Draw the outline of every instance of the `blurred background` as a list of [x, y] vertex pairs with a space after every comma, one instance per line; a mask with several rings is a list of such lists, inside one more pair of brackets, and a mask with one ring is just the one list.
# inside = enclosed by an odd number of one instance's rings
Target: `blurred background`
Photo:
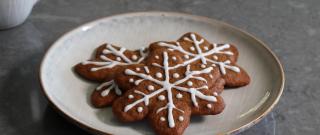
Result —
[[269, 115], [258, 124], [239, 134], [244, 135], [286, 135], [319, 134], [320, 130], [320, 93], [318, 85], [320, 81], [320, 35], [320, 0], [314, 0], [193, 0], [73, 0], [40, 0], [34, 7], [30, 15], [23, 24], [13, 28], [0, 31], [0, 135], [57, 135], [70, 134], [87, 135], [85, 131], [71, 124], [49, 107], [47, 100], [41, 93], [38, 78], [39, 65], [46, 50], [54, 41], [64, 33], [82, 24], [99, 18], [122, 13], [141, 11], [174, 11], [204, 16], [223, 21], [247, 31], [263, 41], [277, 54], [285, 68], [286, 78], [286, 87], [279, 103]]

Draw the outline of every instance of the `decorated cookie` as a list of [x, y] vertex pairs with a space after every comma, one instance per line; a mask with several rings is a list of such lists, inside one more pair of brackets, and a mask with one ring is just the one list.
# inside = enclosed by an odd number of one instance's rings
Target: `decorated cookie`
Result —
[[84, 78], [89, 80], [98, 82], [102, 82], [102, 84], [96, 88], [93, 92], [91, 96], [91, 100], [92, 104], [96, 107], [104, 107], [112, 103], [112, 101], [122, 93], [118, 86], [114, 83], [113, 79], [115, 74], [122, 71], [123, 69], [122, 67], [126, 65], [135, 64], [142, 62], [146, 55], [146, 51], [143, 48], [139, 50], [134, 51], [128, 50], [122, 47], [118, 47], [110, 44], [104, 44], [99, 47], [96, 50], [95, 58], [91, 60], [85, 61], [76, 65], [75, 70], [78, 74]]
[[109, 44], [104, 44], [99, 47], [96, 50], [95, 58], [94, 59], [85, 61], [80, 63], [75, 66], [75, 71], [81, 76], [89, 80], [101, 82], [112, 80], [114, 75], [118, 69], [122, 67], [124, 65], [140, 63], [145, 58], [146, 54], [144, 47], [139, 50], [134, 51], [128, 50], [127, 49], [123, 47], [119, 47]]
[[229, 44], [211, 44], [205, 39], [199, 35], [195, 33], [185, 33], [179, 40], [175, 42], [157, 42], [152, 44], [150, 48], [156, 48], [163, 47], [168, 48], [169, 51], [181, 52], [184, 56], [184, 61], [182, 65], [187, 65], [196, 62], [200, 62], [198, 66], [207, 67], [218, 67], [226, 82], [226, 87], [238, 87], [243, 86], [249, 84], [250, 79], [246, 71], [236, 64], [237, 60], [239, 54], [237, 50], [233, 45]]
[[[200, 66], [195, 62], [186, 63], [185, 61], [184, 54], [176, 50], [162, 47], [153, 47], [149, 49], [149, 53], [144, 62], [140, 64], [130, 65], [126, 66], [124, 71], [117, 74], [115, 80], [118, 85], [124, 89], [125, 93], [114, 101], [112, 108], [114, 115], [123, 122], [131, 122], [141, 120], [147, 118], [150, 122], [157, 134], [166, 135], [179, 135], [183, 133], [185, 129], [189, 124], [191, 115], [212, 115], [220, 113], [224, 108], [224, 102], [222, 98], [219, 94], [223, 90], [225, 83], [218, 68], [213, 66]], [[126, 84], [133, 84], [134, 86], [130, 85], [126, 86]]]

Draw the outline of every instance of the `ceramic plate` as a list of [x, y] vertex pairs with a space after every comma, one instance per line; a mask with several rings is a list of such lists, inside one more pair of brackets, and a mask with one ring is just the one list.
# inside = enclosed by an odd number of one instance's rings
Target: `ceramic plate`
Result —
[[44, 93], [52, 105], [64, 116], [79, 126], [88, 130], [94, 133], [125, 134], [137, 135], [140, 134], [152, 134], [154, 133], [146, 121], [126, 124], [119, 123], [112, 113], [111, 108], [100, 109], [96, 109], [91, 106], [89, 102], [89, 96], [94, 88], [98, 85], [90, 83], [81, 79], [72, 71], [72, 67], [79, 62], [90, 58], [95, 48], [106, 42], [120, 45], [130, 49], [136, 49], [156, 41], [172, 41], [177, 39], [183, 34], [187, 32], [197, 32], [211, 42], [220, 43], [231, 43], [236, 45], [240, 53], [238, 64], [242, 66], [249, 74], [252, 81], [248, 86], [235, 89], [229, 89], [224, 91], [222, 95], [226, 103], [226, 107], [223, 113], [214, 116], [192, 117], [191, 123], [184, 133], [188, 135], [197, 134], [220, 134], [240, 132], [256, 123], [268, 113], [269, 113], [278, 101], [283, 90], [284, 82], [284, 73], [281, 65], [276, 57], [266, 45], [251, 35], [227, 24], [208, 18], [178, 13], [158, 12], [142, 12], [138, 13], [132, 13], [113, 16], [100, 19], [81, 26], [64, 35], [53, 44], [46, 54], [41, 65], [40, 77]]

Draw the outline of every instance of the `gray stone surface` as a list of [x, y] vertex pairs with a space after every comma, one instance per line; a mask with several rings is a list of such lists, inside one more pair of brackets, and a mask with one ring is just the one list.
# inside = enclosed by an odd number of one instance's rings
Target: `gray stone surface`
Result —
[[35, 7], [31, 15], [25, 23], [18, 27], [0, 32], [0, 134], [5, 135], [18, 135], [25, 134], [29, 135], [44, 134], [60, 135], [65, 134], [88, 134], [84, 131], [69, 123], [50, 108], [40, 90], [38, 79], [38, 72], [40, 61], [46, 50], [56, 39], [64, 33], [83, 23], [102, 17], [126, 12], [155, 10], [162, 11], [173, 11], [182, 12], [215, 18], [236, 26], [245, 30], [266, 42], [279, 57], [284, 65], [287, 80], [284, 93], [279, 103], [270, 115], [257, 125], [241, 133], [245, 135], [253, 135], [257, 134], [268, 135], [285, 135], [320, 134], [320, 91], [318, 85], [320, 81], [320, 6], [320, 0], [263, 0], [192, 0], [111, 0], [41, 0]]

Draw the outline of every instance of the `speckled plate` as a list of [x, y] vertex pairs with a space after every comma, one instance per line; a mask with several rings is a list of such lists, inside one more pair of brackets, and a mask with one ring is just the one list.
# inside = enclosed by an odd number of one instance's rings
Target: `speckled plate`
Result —
[[144, 134], [153, 134], [152, 130], [149, 126], [146, 121], [126, 124], [119, 123], [112, 113], [110, 108], [100, 109], [96, 109], [91, 106], [88, 99], [91, 92], [97, 85], [85, 81], [77, 77], [72, 70], [72, 67], [79, 62], [88, 59], [91, 55], [96, 47], [106, 42], [122, 45], [127, 48], [135, 49], [145, 46], [152, 42], [162, 40], [175, 40], [183, 34], [187, 32], [197, 32], [212, 42], [221, 43], [231, 43], [236, 45], [240, 53], [238, 64], [242, 66], [248, 73], [251, 77], [252, 82], [248, 86], [236, 89], [229, 89], [224, 91], [222, 95], [227, 105], [223, 113], [214, 116], [192, 117], [190, 126], [186, 129], [185, 134], [226, 134], [239, 132], [253, 125], [258, 122], [271, 111], [278, 101], [282, 93], [284, 84], [284, 73], [280, 62], [266, 45], [251, 35], [225, 23], [204, 17], [197, 16], [178, 13], [158, 12], [141, 12], [124, 14], [103, 18], [83, 25], [69, 32], [56, 41], [48, 51], [43, 60], [40, 73], [41, 83], [45, 95], [53, 106], [64, 116], [71, 121], [81, 127], [88, 130], [93, 133], [126, 134], [130, 133], [131, 135]]

